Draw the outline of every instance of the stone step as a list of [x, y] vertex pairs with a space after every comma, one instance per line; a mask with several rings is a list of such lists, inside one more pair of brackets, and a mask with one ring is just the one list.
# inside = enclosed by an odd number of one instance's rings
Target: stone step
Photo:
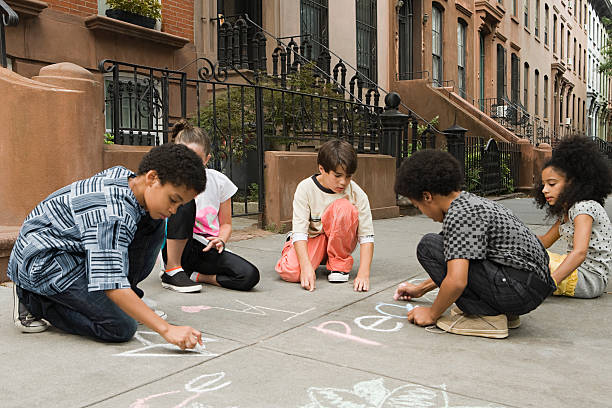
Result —
[[9, 280], [7, 276], [7, 267], [10, 254], [12, 250], [14, 244], [19, 234], [20, 226], [0, 226], [0, 283], [5, 282]]

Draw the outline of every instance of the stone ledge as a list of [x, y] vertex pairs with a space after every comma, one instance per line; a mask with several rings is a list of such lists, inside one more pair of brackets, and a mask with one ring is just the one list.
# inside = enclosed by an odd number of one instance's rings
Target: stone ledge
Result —
[[168, 46], [175, 48], [181, 48], [191, 41], [189, 39], [143, 27], [129, 23], [99, 15], [92, 15], [85, 18], [85, 25], [88, 29], [105, 33], [116, 33], [139, 39], [145, 40]]
[[26, 18], [31, 17], [37, 17], [41, 11], [48, 7], [48, 5], [46, 2], [34, 0], [6, 0], [6, 3], [16, 12], [21, 16]]

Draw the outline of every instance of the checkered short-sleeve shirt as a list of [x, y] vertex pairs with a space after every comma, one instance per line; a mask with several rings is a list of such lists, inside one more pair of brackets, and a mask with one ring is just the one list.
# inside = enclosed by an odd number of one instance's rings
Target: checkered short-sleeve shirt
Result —
[[443, 221], [444, 253], [446, 261], [454, 259], [488, 260], [517, 269], [535, 271], [540, 277], [545, 278], [548, 273], [548, 256], [545, 249], [535, 234], [528, 229], [509, 209], [495, 202], [463, 191], [452, 203]]

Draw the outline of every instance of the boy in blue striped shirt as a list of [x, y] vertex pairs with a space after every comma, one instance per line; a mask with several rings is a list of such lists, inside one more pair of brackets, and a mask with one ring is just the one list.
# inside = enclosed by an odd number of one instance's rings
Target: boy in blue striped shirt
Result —
[[195, 347], [201, 340], [201, 332], [190, 327], [169, 325], [141, 300], [143, 293], [136, 285], [148, 276], [154, 265], [162, 243], [164, 219], [175, 213], [179, 206], [190, 201], [205, 188], [206, 179], [204, 167], [200, 158], [185, 146], [168, 144], [154, 148], [142, 158], [137, 174], [119, 166], [108, 169], [88, 179], [80, 180], [53, 193], [40, 203], [26, 218], [9, 259], [8, 276], [15, 283], [16, 307], [14, 313], [15, 324], [24, 332], [39, 332], [47, 329], [47, 322], [63, 331], [110, 342], [128, 341], [135, 334], [138, 320], [159, 334], [166, 340], [182, 349]]

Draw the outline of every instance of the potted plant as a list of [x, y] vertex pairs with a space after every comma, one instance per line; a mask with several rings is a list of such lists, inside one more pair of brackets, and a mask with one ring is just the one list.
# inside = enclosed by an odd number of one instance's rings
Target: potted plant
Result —
[[161, 19], [161, 3], [157, 0], [106, 0], [106, 2], [109, 7], [106, 11], [106, 16], [119, 20], [134, 24], [148, 28], [155, 28], [156, 20]]

